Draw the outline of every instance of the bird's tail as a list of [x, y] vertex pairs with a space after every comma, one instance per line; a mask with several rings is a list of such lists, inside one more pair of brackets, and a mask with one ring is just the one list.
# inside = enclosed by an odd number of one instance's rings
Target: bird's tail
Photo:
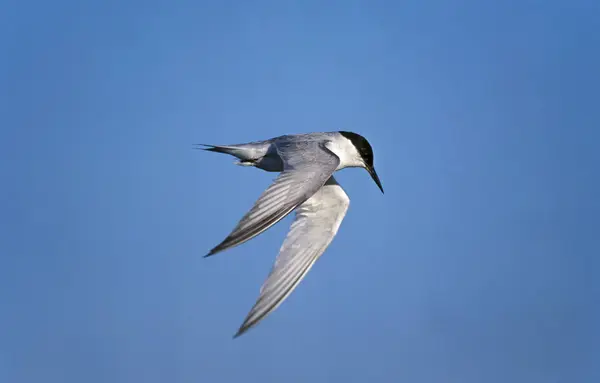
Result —
[[258, 157], [260, 159], [260, 153], [257, 157], [257, 153], [249, 148], [248, 149], [248, 145], [240, 144], [242, 145], [217, 145], [199, 144], [195, 144], [195, 148], [208, 151], [228, 154], [233, 156], [241, 160], [235, 163], [238, 165], [245, 166], [253, 166]]
[[212, 145], [204, 144], [195, 144], [195, 148], [198, 149], [214, 152], [229, 154], [238, 157], [235, 155], [240, 153], [240, 148], [233, 146]]

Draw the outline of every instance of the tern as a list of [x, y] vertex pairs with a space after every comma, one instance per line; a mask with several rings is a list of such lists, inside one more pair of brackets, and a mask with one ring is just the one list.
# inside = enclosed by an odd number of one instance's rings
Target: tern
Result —
[[372, 147], [364, 137], [356, 133], [344, 131], [285, 135], [261, 141], [256, 141], [242, 144], [222, 145], [196, 144], [199, 149], [231, 155], [238, 159], [237, 165], [254, 167], [270, 172], [280, 173], [226, 238], [204, 257], [208, 257], [241, 244], [261, 234], [295, 210], [295, 218], [270, 272], [262, 286], [257, 300], [233, 338], [238, 337], [257, 324], [281, 305], [301, 281], [330, 244], [336, 234], [349, 206], [350, 199], [335, 179], [333, 173], [344, 168], [357, 167], [366, 169], [383, 194], [383, 188], [374, 167]]

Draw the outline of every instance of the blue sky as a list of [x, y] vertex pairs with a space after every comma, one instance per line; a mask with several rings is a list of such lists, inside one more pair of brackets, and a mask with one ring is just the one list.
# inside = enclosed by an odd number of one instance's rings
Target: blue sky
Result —
[[[0, 17], [0, 130], [0, 381], [5, 382], [289, 382], [600, 382], [599, 182], [600, 8], [597, 1], [219, 1], [89, 1], [59, 0], [7, 2]], [[290, 298], [260, 325], [234, 341], [232, 337], [255, 300], [292, 220], [291, 216], [252, 241], [207, 260], [201, 256], [222, 240], [273, 178], [272, 174], [232, 165], [231, 157], [192, 150], [192, 143], [238, 143], [288, 133], [350, 129], [366, 136], [375, 148], [375, 164], [387, 194], [382, 195], [364, 170], [342, 170], [337, 177], [353, 201], [335, 241]]]

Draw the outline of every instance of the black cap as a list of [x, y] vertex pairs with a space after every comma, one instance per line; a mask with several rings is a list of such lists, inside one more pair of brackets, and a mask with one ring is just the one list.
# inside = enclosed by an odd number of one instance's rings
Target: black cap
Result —
[[368, 171], [372, 177], [375, 182], [383, 193], [383, 189], [381, 183], [377, 174], [375, 171], [373, 161], [374, 161], [373, 152], [372, 148], [368, 141], [362, 136], [356, 133], [345, 131], [338, 131], [341, 135], [350, 140], [357, 150], [364, 162]]

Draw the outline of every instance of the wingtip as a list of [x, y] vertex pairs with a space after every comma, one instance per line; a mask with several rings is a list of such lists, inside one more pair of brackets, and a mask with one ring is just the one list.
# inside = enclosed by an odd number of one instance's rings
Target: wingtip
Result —
[[233, 336], [232, 339], [236, 339], [238, 338], [245, 333], [248, 329], [248, 328], [243, 325], [242, 325]]
[[203, 258], [207, 258], [212, 256], [216, 254], [218, 251], [218, 249], [217, 248], [213, 248], [209, 253], [203, 256]]
[[209, 257], [232, 247], [229, 242], [230, 241], [230, 237], [228, 237], [219, 244], [210, 250], [210, 252], [204, 256], [204, 258]]
[[210, 252], [203, 257], [205, 258], [210, 257], [224, 250], [223, 246], [221, 244], [219, 245], [218, 245], [209, 251]]

